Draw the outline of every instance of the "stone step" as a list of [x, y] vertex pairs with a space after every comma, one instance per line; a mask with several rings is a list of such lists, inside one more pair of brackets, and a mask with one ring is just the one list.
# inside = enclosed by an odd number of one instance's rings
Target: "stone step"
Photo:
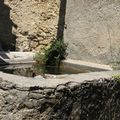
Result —
[[0, 65], [7, 64], [13, 64], [28, 63], [33, 63], [34, 62], [33, 58], [35, 54], [36, 53], [28, 52], [0, 52]]

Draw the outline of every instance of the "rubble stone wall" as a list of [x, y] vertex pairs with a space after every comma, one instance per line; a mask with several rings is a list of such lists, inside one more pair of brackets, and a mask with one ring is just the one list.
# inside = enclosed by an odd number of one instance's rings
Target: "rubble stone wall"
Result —
[[80, 84], [75, 82], [70, 82], [63, 84], [58, 85], [54, 88], [34, 86], [30, 87], [19, 87], [16, 85], [10, 82], [0, 79], [0, 119], [3, 120], [89, 120], [108, 120], [112, 119], [119, 120], [120, 118], [120, 113], [119, 115], [120, 107], [120, 82], [116, 80], [110, 79], [102, 79], [84, 82]]
[[[10, 28], [13, 35], [14, 34], [16, 37], [16, 42], [14, 42], [16, 47], [16, 50], [21, 51], [28, 51], [39, 50], [44, 47], [48, 45], [54, 38], [56, 38], [57, 31], [58, 25], [59, 14], [60, 0], [2, 0], [3, 2], [3, 6], [5, 6], [9, 7], [9, 19], [15, 24], [11, 26], [13, 28]], [[7, 39], [9, 40], [9, 35]], [[3, 13], [4, 15], [6, 14], [4, 13]], [[16, 27], [13, 26], [15, 25]]]

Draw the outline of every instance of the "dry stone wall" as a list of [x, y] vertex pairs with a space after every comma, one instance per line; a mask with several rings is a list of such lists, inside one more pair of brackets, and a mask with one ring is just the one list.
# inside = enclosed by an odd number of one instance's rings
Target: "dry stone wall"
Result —
[[0, 120], [89, 120], [111, 120], [109, 119], [119, 120], [120, 118], [120, 113], [119, 115], [120, 107], [120, 83], [118, 80], [108, 79], [102, 79], [84, 82], [83, 83], [69, 82], [62, 84], [58, 85], [55, 87], [42, 87], [38, 86], [24, 87], [19, 87], [15, 84], [2, 79], [0, 79]]
[[12, 33], [17, 37], [16, 40], [16, 49], [20, 51], [28, 51], [39, 50], [45, 46], [46, 46], [56, 37], [58, 24], [59, 12], [60, 0], [4, 0], [3, 4], [7, 6], [11, 9], [10, 12], [10, 18], [13, 23], [17, 26], [17, 28], [13, 27], [12, 28]]

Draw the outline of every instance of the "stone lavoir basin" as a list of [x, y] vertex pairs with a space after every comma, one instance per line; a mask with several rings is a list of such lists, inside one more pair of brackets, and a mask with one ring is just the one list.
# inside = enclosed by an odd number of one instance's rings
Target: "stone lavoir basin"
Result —
[[90, 71], [79, 69], [74, 69], [70, 67], [66, 67], [66, 68], [62, 66], [58, 67], [54, 66], [44, 66], [36, 64], [16, 64], [14, 65], [5, 65], [0, 67], [0, 71], [2, 71], [2, 72], [11, 74], [23, 76], [28, 77], [32, 77], [41, 76], [39, 75], [46, 77], [44, 76], [50, 75], [52, 76], [55, 75], [53, 76], [57, 75], [55, 76], [59, 75], [72, 74], [85, 73]]
[[107, 65], [103, 65], [94, 63], [86, 62], [78, 60], [73, 60], [69, 59], [62, 61], [62, 62], [59, 68], [54, 66], [43, 66], [35, 64], [34, 58], [33, 60], [35, 54], [30, 52], [11, 52], [9, 53], [1, 53], [2, 60], [6, 61], [4, 63], [3, 61], [4, 65], [1, 61], [0, 71], [4, 71], [3, 72], [17, 75], [29, 77], [43, 76], [44, 77], [49, 76], [60, 75], [73, 74], [86, 73], [100, 71], [108, 71], [113, 69], [111, 67]]

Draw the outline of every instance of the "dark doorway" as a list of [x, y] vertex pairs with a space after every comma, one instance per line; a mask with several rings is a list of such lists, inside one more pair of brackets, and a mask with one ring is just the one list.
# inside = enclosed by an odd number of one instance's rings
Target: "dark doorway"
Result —
[[16, 27], [15, 28], [17, 27], [12, 21], [10, 18], [10, 12], [11, 8], [8, 6], [4, 4], [4, 0], [0, 0], [0, 51], [4, 50], [5, 51], [13, 51], [15, 50], [16, 42], [16, 37], [12, 32], [12, 27]]
[[68, 27], [65, 25], [65, 21], [66, 9], [67, 0], [60, 0], [60, 4], [59, 17], [58, 26], [57, 35], [57, 39], [62, 38], [63, 38], [64, 33], [64, 29]]

